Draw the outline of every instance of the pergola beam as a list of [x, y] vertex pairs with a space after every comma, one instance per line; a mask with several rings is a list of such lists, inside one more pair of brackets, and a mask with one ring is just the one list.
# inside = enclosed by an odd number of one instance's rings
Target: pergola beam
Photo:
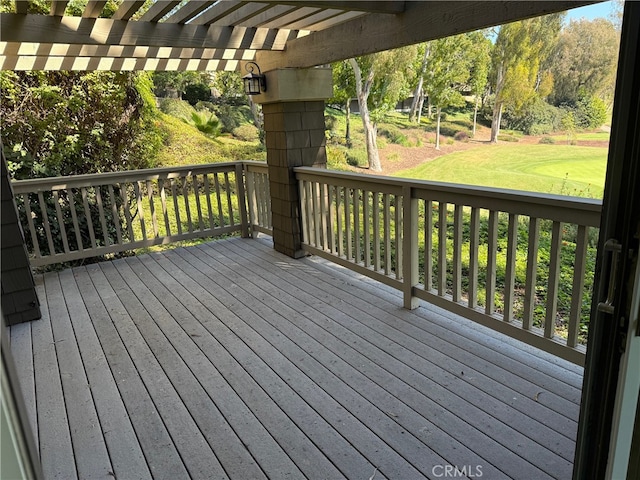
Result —
[[143, 0], [124, 0], [112, 17], [115, 20], [128, 20], [144, 5], [145, 1]]
[[[304, 5], [326, 9], [352, 10], [371, 13], [396, 14], [403, 12], [405, 9], [405, 1], [350, 1], [318, 0], [316, 1], [304, 1]], [[289, 0], [285, 1], [273, 2], [279, 4], [300, 5], [301, 1], [294, 1]]]
[[50, 15], [55, 16], [63, 16], [65, 12], [67, 4], [68, 4], [68, 0], [64, 0], [62, 1], [58, 0], [54, 0], [51, 5], [50, 11]]
[[235, 71], [240, 68], [241, 60], [237, 59], [149, 58], [114, 57], [87, 57], [71, 56], [67, 57], [45, 56], [0, 56], [0, 70], [30, 71], [34, 70], [53, 71], [65, 70], [74, 71], [139, 71], [143, 70], [150, 71]]
[[22, 15], [6, 13], [0, 15], [1, 41], [13, 43], [56, 43], [74, 45], [107, 45], [194, 48], [242, 48], [278, 50], [283, 49], [289, 35], [289, 30], [270, 30], [262, 28], [228, 27], [220, 26], [188, 25], [169, 23], [158, 23], [104, 19], [91, 19], [76, 17], [56, 17], [40, 15]]
[[157, 22], [170, 12], [174, 7], [180, 3], [180, 0], [174, 0], [170, 1], [159, 1], [155, 3], [145, 12], [140, 19], [140, 21], [149, 22]]
[[256, 49], [222, 49], [200, 48], [186, 48], [131, 46], [113, 46], [46, 44], [21, 44], [0, 42], [0, 56], [9, 57], [93, 57], [104, 58], [111, 57], [165, 59], [201, 59], [205, 60], [220, 59], [252, 60], [255, 55]]
[[106, 3], [106, 0], [99, 0], [101, 1], [93, 0], [89, 0], [86, 5], [82, 15], [82, 17], [87, 18], [98, 18], [102, 12], [103, 8]]
[[445, 37], [524, 19], [544, 15], [598, 2], [594, 1], [495, 1], [405, 2], [405, 11], [399, 15], [369, 14], [287, 43], [286, 50], [282, 52], [258, 52], [256, 60], [263, 71], [279, 68], [305, 68], [330, 63], [341, 60]]

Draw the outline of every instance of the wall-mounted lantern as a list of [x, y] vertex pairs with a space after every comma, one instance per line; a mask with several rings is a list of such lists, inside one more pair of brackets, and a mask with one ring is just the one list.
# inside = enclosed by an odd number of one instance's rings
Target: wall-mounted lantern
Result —
[[[262, 74], [258, 65], [254, 62], [248, 62], [245, 66], [245, 70], [249, 73], [243, 77], [244, 90], [247, 95], [257, 95], [262, 92], [266, 92], [266, 80], [265, 75]], [[256, 68], [258, 73], [255, 73]]]

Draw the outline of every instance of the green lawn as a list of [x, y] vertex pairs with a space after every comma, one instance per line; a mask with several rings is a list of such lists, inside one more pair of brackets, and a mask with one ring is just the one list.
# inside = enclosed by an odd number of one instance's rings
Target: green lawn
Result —
[[529, 191], [598, 198], [602, 197], [605, 177], [607, 149], [603, 148], [543, 144], [539, 145], [488, 145], [443, 156], [414, 168], [398, 172], [394, 176], [463, 184], [487, 186]]

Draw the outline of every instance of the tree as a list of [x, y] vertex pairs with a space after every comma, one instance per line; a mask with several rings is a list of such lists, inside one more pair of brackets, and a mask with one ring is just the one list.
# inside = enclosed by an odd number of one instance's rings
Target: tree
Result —
[[152, 165], [162, 139], [156, 123], [156, 109], [151, 80], [147, 73], [111, 72], [0, 72], [0, 88], [3, 93], [3, 100], [0, 104], [0, 131], [9, 166], [16, 179], [101, 172], [137, 168], [147, 168]]
[[615, 84], [615, 79], [619, 46], [619, 33], [610, 21], [601, 18], [597, 18], [591, 21], [584, 19], [570, 22], [560, 35], [557, 46], [554, 51], [552, 69], [554, 77], [554, 86], [550, 100], [556, 105], [565, 105], [575, 106], [581, 96], [598, 96], [607, 103], [612, 103]]
[[501, 118], [505, 104], [510, 105], [514, 111], [518, 111], [536, 96], [544, 96], [549, 93], [552, 82], [552, 75], [545, 67], [548, 58], [555, 43], [561, 27], [564, 13], [558, 13], [503, 25], [500, 28], [493, 51], [493, 70], [495, 99], [492, 119], [491, 142], [495, 143], [499, 134]]
[[431, 52], [427, 63], [425, 89], [430, 98], [431, 103], [436, 107], [436, 149], [440, 150], [440, 124], [442, 109], [451, 106], [459, 106], [464, 105], [464, 99], [460, 91], [461, 87], [466, 84], [469, 79], [470, 66], [471, 60], [469, 54], [471, 50], [471, 36], [463, 34], [431, 41], [429, 48]]
[[352, 144], [351, 139], [350, 119], [351, 115], [351, 100], [357, 97], [353, 71], [346, 60], [341, 62], [337, 62], [332, 65], [333, 89], [333, 97], [327, 101], [330, 104], [335, 104], [344, 106], [346, 116], [345, 123], [345, 140], [347, 147], [351, 148]]
[[381, 52], [354, 59], [349, 59], [349, 64], [353, 70], [360, 113], [364, 129], [369, 168], [375, 171], [382, 171], [377, 145], [377, 124], [383, 115], [395, 107], [400, 98], [408, 94], [409, 90], [407, 79], [411, 77], [410, 71], [418, 49], [414, 45], [394, 50]]
[[480, 99], [485, 93], [488, 81], [488, 76], [491, 60], [491, 52], [492, 44], [484, 32], [479, 31], [469, 33], [469, 38], [471, 43], [470, 54], [471, 59], [469, 85], [471, 92], [474, 97], [474, 107], [472, 136], [475, 137], [477, 122], [477, 115]]

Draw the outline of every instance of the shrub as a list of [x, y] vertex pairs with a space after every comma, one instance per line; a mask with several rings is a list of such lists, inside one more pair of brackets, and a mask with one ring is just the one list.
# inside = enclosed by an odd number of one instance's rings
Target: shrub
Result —
[[159, 108], [162, 112], [175, 117], [185, 120], [191, 119], [192, 113], [196, 111], [189, 103], [183, 100], [172, 98], [163, 98], [160, 102]]
[[200, 101], [209, 101], [211, 98], [211, 90], [207, 85], [199, 83], [201, 84], [191, 84], [186, 86], [183, 95], [183, 99], [187, 101], [190, 104], [194, 106]]
[[547, 136], [543, 136], [539, 141], [540, 144], [555, 144], [555, 140], [553, 137]]
[[259, 140], [259, 129], [252, 125], [246, 124], [238, 127], [233, 130], [233, 136], [241, 140], [246, 141], [254, 142]]
[[352, 150], [346, 153], [346, 159], [348, 164], [355, 167], [363, 167], [368, 165], [368, 157], [366, 151], [360, 150]]
[[467, 132], [463, 131], [459, 131], [457, 132], [456, 132], [453, 138], [457, 141], [468, 142], [469, 140], [469, 136]]
[[401, 132], [398, 128], [391, 126], [387, 126], [379, 129], [379, 134], [388, 138], [390, 142], [404, 146], [411, 146], [408, 137]]
[[563, 113], [561, 109], [553, 106], [541, 99], [536, 97], [526, 105], [523, 108], [521, 112], [515, 112], [509, 109], [506, 109], [503, 116], [504, 125], [509, 128], [519, 130], [528, 135], [539, 135], [551, 133], [559, 128]]
[[582, 95], [578, 101], [576, 107], [576, 123], [578, 127], [590, 129], [599, 127], [604, 124], [607, 118], [607, 109], [605, 104], [599, 97], [586, 95]]

